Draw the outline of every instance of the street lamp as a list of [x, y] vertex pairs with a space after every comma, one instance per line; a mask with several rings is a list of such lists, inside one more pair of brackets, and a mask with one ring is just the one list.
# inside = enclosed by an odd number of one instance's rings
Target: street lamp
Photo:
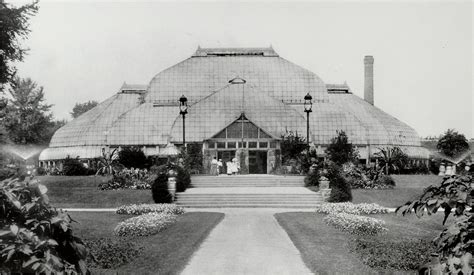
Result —
[[187, 99], [183, 94], [179, 99], [179, 103], [180, 115], [182, 115], [183, 121], [183, 145], [185, 148], [185, 116], [187, 113], [187, 107], [188, 109], [187, 103]]
[[312, 113], [312, 98], [308, 91], [304, 98], [304, 112], [308, 113], [307, 114], [307, 143], [309, 146], [309, 115], [311, 111]]

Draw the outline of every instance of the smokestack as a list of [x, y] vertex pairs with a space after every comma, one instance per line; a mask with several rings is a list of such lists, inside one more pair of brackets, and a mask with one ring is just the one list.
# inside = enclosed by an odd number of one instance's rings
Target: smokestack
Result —
[[365, 56], [364, 59], [365, 70], [364, 73], [364, 97], [365, 101], [366, 101], [372, 105], [374, 105], [374, 93], [373, 66], [374, 60], [373, 56]]

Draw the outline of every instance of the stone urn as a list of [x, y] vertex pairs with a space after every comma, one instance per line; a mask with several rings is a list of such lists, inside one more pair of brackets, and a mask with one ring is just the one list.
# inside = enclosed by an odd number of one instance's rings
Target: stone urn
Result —
[[168, 182], [167, 184], [168, 190], [172, 196], [172, 201], [175, 201], [176, 195], [176, 173], [174, 170], [170, 170], [168, 173]]
[[324, 200], [325, 200], [326, 202], [329, 197], [331, 190], [329, 187], [329, 180], [325, 177], [323, 176], [319, 178], [319, 191], [320, 191], [322, 195]]

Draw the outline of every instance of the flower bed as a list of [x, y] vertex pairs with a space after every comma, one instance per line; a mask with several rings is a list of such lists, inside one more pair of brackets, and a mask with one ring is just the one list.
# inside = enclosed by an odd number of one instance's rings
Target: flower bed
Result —
[[363, 203], [355, 204], [348, 202], [342, 203], [324, 203], [317, 207], [316, 210], [317, 213], [331, 214], [332, 213], [339, 213], [358, 214], [356, 215], [365, 214], [383, 214], [388, 213], [388, 208], [379, 205], [375, 203]]
[[172, 224], [176, 221], [177, 215], [168, 213], [161, 212], [163, 213], [150, 213], [131, 218], [119, 223], [114, 230], [114, 234], [120, 236], [146, 236], [155, 234], [163, 230], [167, 227]]
[[125, 205], [119, 207], [116, 212], [117, 214], [140, 215], [150, 213], [167, 213], [172, 214], [179, 215], [184, 213], [184, 208], [178, 206], [174, 204], [131, 204]]
[[130, 189], [151, 189], [151, 185], [152, 185], [157, 176], [154, 174], [148, 173], [147, 169], [143, 170], [135, 169], [137, 170], [129, 169], [131, 170], [125, 169], [113, 175], [112, 179], [99, 185], [99, 189], [102, 190]]
[[347, 232], [351, 234], [360, 235], [376, 235], [384, 232], [388, 230], [384, 227], [385, 223], [384, 221], [373, 218], [351, 214], [339, 212], [340, 213], [332, 213], [326, 216], [324, 220], [327, 224], [331, 225], [340, 230]]

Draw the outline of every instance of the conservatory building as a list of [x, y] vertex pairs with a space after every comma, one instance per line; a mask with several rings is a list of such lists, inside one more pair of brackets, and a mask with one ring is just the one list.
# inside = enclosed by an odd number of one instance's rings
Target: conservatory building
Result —
[[[324, 150], [338, 131], [345, 131], [351, 143], [357, 147], [361, 161], [368, 163], [380, 148], [397, 146], [414, 159], [428, 159], [428, 151], [421, 146], [420, 138], [414, 129], [374, 106], [373, 69], [374, 58], [370, 56], [364, 57], [365, 75], [364, 99], [354, 95], [346, 84], [326, 84], [315, 74], [281, 57], [271, 48], [200, 48], [189, 58], [155, 75], [148, 85], [132, 85], [124, 83], [117, 93], [94, 108], [68, 123], [55, 133], [48, 148], [40, 154], [41, 165], [53, 165], [69, 156], [87, 160], [101, 157], [103, 148], [118, 148], [128, 146], [138, 146], [149, 156], [166, 157], [177, 153], [177, 148], [183, 145], [183, 135], [187, 144], [193, 143], [201, 146], [204, 158], [203, 163], [206, 170], [214, 157], [225, 161], [234, 158], [241, 160], [241, 166], [250, 173], [274, 173], [281, 161], [280, 144], [283, 135], [291, 131], [306, 138], [308, 122], [304, 106], [306, 94], [311, 95], [312, 111], [309, 115], [309, 143], [324, 158]], [[184, 95], [187, 100], [187, 113], [184, 120], [180, 112], [179, 99]]]

